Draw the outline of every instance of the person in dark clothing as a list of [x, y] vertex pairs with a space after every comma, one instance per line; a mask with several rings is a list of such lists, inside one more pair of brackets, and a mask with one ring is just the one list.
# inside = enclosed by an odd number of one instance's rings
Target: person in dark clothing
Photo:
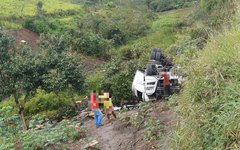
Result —
[[167, 72], [165, 68], [164, 71], [162, 73], [163, 82], [164, 90], [164, 97], [168, 97], [170, 94], [170, 87], [169, 74], [168, 76]]

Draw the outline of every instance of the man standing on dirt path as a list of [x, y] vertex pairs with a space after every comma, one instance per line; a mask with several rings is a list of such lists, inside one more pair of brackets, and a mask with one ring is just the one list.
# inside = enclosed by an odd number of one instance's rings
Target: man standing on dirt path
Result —
[[94, 113], [94, 118], [96, 126], [99, 127], [102, 125], [102, 115], [103, 117], [101, 110], [99, 109], [99, 105], [96, 94], [96, 93], [95, 89], [90, 95], [90, 107], [91, 109]]
[[163, 69], [165, 70], [162, 72], [163, 83], [164, 89], [164, 97], [168, 97], [170, 94], [170, 86], [169, 77], [167, 73], [167, 69]]

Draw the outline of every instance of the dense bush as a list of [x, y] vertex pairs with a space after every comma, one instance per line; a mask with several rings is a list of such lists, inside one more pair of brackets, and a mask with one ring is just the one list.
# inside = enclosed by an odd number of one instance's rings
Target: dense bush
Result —
[[118, 105], [120, 104], [121, 100], [132, 100], [132, 96], [131, 87], [132, 82], [135, 72], [139, 67], [139, 63], [135, 60], [120, 63], [121, 60], [118, 59], [113, 62], [107, 64], [105, 68], [105, 74], [101, 82], [101, 89], [107, 91], [108, 91], [111, 93], [113, 100], [114, 103]]
[[177, 147], [180, 149], [193, 149], [197, 148], [202, 149], [240, 149], [239, 141], [240, 107], [240, 101], [238, 92], [240, 89], [239, 75], [240, 77], [240, 65], [239, 58], [240, 56], [238, 44], [240, 39], [240, 30], [233, 30], [217, 37], [211, 40], [204, 51], [199, 52], [198, 57], [189, 62], [187, 70], [188, 76], [185, 86], [182, 93], [176, 99], [179, 105], [178, 107], [179, 121], [176, 139]]
[[72, 39], [73, 43], [74, 49], [83, 54], [98, 57], [107, 57], [107, 52], [110, 48], [111, 46], [111, 42], [108, 40], [107, 40], [96, 34], [88, 33], [79, 33], [79, 35], [76, 35], [75, 39]]
[[97, 71], [99, 72], [90, 73], [86, 79], [86, 87], [90, 93], [92, 90], [101, 91], [100, 85], [102, 78], [103, 80], [103, 75], [104, 75], [102, 71]]
[[40, 36], [40, 40], [38, 42], [39, 49], [45, 50], [52, 51], [59, 53], [65, 52], [71, 48], [70, 42], [71, 38], [67, 33], [63, 34], [64, 33], [60, 34], [61, 33], [55, 34], [51, 34], [47, 33], [49, 34], [41, 34]]
[[42, 33], [56, 33], [62, 31], [64, 29], [64, 25], [62, 24], [61, 23], [61, 22], [54, 20], [49, 19], [45, 17], [40, 17], [42, 18], [35, 18], [37, 19], [31, 18], [27, 19], [22, 23], [23, 27], [28, 29], [39, 34]]
[[26, 103], [25, 109], [24, 113], [28, 116], [33, 116], [41, 113], [47, 117], [55, 119], [54, 118], [61, 115], [66, 117], [75, 115], [76, 113], [75, 107], [74, 107], [70, 97], [63, 97], [63, 95], [57, 95], [54, 93], [48, 93], [42, 90], [38, 90], [36, 96], [31, 99], [30, 100], [30, 101]]
[[89, 13], [78, 21], [78, 27], [79, 27], [81, 31], [86, 31], [91, 32], [108, 40], [111, 40], [115, 47], [116, 46], [124, 44], [130, 39], [143, 35], [148, 31], [149, 27], [148, 21], [149, 21], [147, 14], [143, 13], [142, 10], [134, 10], [131, 8], [132, 7], [119, 5], [118, 9], [108, 10], [110, 11], [106, 14], [98, 13]]

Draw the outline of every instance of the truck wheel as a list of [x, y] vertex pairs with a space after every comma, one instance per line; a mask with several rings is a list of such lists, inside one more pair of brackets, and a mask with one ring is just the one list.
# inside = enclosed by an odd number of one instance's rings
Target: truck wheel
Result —
[[146, 75], [148, 76], [157, 75], [157, 69], [152, 67], [157, 67], [155, 65], [151, 64], [147, 64], [146, 71]]
[[157, 51], [155, 56], [155, 60], [161, 62], [161, 53], [158, 51]]
[[153, 75], [153, 71], [152, 66], [151, 64], [147, 64], [146, 71], [146, 75], [150, 76]]
[[156, 51], [153, 50], [151, 53], [150, 58], [150, 60], [155, 60], [156, 58]]

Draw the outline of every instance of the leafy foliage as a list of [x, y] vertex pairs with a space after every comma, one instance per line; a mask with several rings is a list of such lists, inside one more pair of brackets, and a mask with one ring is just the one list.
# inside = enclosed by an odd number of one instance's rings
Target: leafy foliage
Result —
[[36, 95], [32, 98], [26, 103], [24, 113], [28, 116], [33, 116], [39, 114], [45, 115], [44, 117], [52, 120], [58, 117], [70, 117], [74, 115], [76, 115], [76, 111], [71, 100], [71, 96], [67, 97], [62, 94], [55, 95], [57, 94], [53, 93], [48, 93], [42, 90], [38, 90]]
[[59, 142], [65, 142], [78, 139], [86, 136], [86, 132], [84, 128], [74, 127], [69, 127], [77, 124], [75, 123], [77, 122], [72, 122], [65, 120], [60, 123], [54, 128], [45, 128], [41, 130], [37, 130], [31, 129], [24, 133], [19, 136], [20, 140], [19, 142], [23, 143], [22, 145], [23, 149], [35, 149], [46, 148], [53, 145], [57, 148], [61, 148], [62, 146], [63, 145]]
[[[1, 123], [0, 129], [4, 132], [0, 132], [1, 135], [0, 140], [0, 149], [5, 150], [11, 150], [16, 148], [16, 143], [19, 148], [26, 149], [41, 149], [53, 147], [57, 149], [63, 148], [65, 143], [69, 142], [73, 142], [74, 140], [78, 140], [86, 137], [86, 129], [83, 127], [79, 127], [77, 126], [77, 122], [69, 121], [70, 120], [65, 120], [57, 124], [53, 129], [51, 126], [47, 126], [43, 129], [39, 130], [33, 129], [31, 129], [25, 132], [20, 131], [19, 129], [14, 126], [11, 128], [14, 129], [15, 127], [15, 131], [9, 130], [5, 130], [6, 128], [10, 129], [9, 125], [3, 127]], [[13, 118], [12, 116], [12, 119], [19, 122], [19, 118]], [[3, 118], [4, 121], [7, 121], [7, 118]]]
[[71, 39], [72, 43], [71, 41], [74, 50], [83, 54], [98, 57], [105, 57], [105, 59], [108, 55], [107, 54], [107, 50], [111, 48], [111, 43], [110, 41], [105, 39], [99, 35], [91, 33], [79, 32], [81, 33], [75, 32], [73, 35], [75, 36]]
[[30, 18], [25, 20], [22, 24], [23, 27], [28, 29], [34, 32], [39, 34], [42, 33], [56, 33], [60, 32], [64, 29], [64, 25], [59, 21], [57, 20], [53, 20], [49, 19], [46, 17], [39, 17], [35, 19]]
[[[59, 92], [68, 89], [76, 90], [81, 91], [83, 87], [84, 83], [84, 77], [82, 74], [81, 63], [79, 59], [70, 53], [63, 53], [58, 52], [59, 48], [58, 44], [54, 45], [49, 49], [42, 52], [37, 55], [31, 52], [31, 49], [27, 46], [24, 45], [16, 48], [10, 46], [12, 40], [7, 37], [4, 33], [1, 33], [1, 44], [6, 47], [1, 48], [1, 57], [0, 70], [1, 68], [0, 79], [1, 87], [0, 89], [2, 96], [8, 96], [13, 95], [20, 116], [23, 123], [24, 128], [27, 128], [24, 117], [23, 113], [25, 105], [29, 98], [35, 95], [35, 93], [38, 88], [42, 88], [50, 92], [52, 91]], [[21, 96], [24, 96], [22, 104], [19, 100]]]
[[164, 130], [163, 128], [164, 128], [162, 124], [161, 124], [155, 120], [150, 118], [150, 120], [149, 118], [146, 124], [145, 130], [145, 134], [144, 139], [147, 140], [159, 140], [163, 134]]

